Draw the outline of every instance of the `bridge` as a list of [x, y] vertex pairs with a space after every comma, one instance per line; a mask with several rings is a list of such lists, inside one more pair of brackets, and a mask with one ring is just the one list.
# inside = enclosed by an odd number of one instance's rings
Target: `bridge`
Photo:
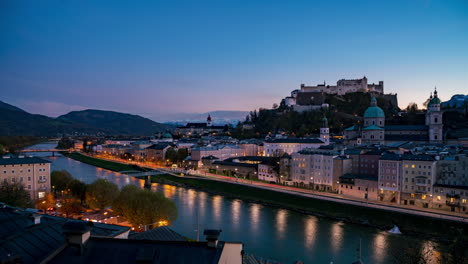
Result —
[[118, 173], [126, 174], [133, 177], [137, 177], [152, 176], [157, 175], [166, 174], [168, 173], [161, 171], [157, 170], [154, 170], [146, 172], [134, 171], [122, 171]]
[[54, 157], [56, 152], [71, 152], [67, 149], [24, 149], [17, 151], [20, 153], [25, 153], [46, 152], [51, 152], [53, 157]]
[[21, 149], [23, 150], [18, 150], [18, 152], [24, 152], [22, 153], [27, 152], [69, 152], [69, 150], [67, 149]]

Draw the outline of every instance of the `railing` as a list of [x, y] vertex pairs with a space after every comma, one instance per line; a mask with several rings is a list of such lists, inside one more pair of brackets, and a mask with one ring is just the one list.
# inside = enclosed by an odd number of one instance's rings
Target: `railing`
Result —
[[48, 181], [45, 179], [39, 179], [38, 182], [40, 183], [44, 183]]

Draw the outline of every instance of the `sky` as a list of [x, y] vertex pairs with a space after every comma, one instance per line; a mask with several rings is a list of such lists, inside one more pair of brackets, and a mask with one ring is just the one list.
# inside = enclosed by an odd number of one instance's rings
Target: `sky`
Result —
[[454, 94], [468, 94], [468, 1], [458, 0], [320, 1], [258, 1], [254, 0], [218, 1], [141, 0], [137, 1], [31, 0], [2, 0], [0, 4], [0, 100], [20, 107], [28, 111], [55, 117], [73, 110], [92, 109], [112, 110], [142, 115], [156, 119], [170, 113], [198, 113], [219, 110], [250, 110], [270, 107], [302, 84], [313, 85], [320, 83], [336, 84], [337, 80], [367, 77], [370, 82], [384, 81], [385, 93], [397, 93], [400, 107], [405, 107], [412, 101], [421, 106], [436, 85], [442, 100], [448, 100]]

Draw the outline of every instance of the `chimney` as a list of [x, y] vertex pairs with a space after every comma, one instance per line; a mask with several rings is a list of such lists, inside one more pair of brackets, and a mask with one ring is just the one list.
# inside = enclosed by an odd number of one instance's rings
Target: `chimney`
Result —
[[70, 220], [65, 223], [62, 228], [62, 231], [67, 241], [70, 246], [75, 247], [79, 249], [79, 255], [83, 255], [84, 250], [84, 246], [90, 237], [91, 229], [94, 224], [90, 222], [78, 221]]
[[208, 247], [212, 248], [216, 248], [218, 243], [218, 238], [222, 230], [212, 229], [205, 229], [204, 232], [205, 237], [206, 235], [207, 245]]
[[41, 222], [41, 217], [43, 217], [39, 214], [33, 213], [28, 215], [31, 220], [31, 226], [40, 224]]

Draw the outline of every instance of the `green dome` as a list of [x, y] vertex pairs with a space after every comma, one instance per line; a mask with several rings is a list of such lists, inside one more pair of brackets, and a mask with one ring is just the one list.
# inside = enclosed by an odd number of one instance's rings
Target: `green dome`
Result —
[[429, 103], [428, 106], [435, 104], [441, 104], [441, 102], [439, 98], [438, 97], [434, 97]]
[[380, 107], [376, 106], [372, 106], [368, 108], [367, 108], [364, 114], [364, 118], [385, 118], [385, 116], [384, 112]]

